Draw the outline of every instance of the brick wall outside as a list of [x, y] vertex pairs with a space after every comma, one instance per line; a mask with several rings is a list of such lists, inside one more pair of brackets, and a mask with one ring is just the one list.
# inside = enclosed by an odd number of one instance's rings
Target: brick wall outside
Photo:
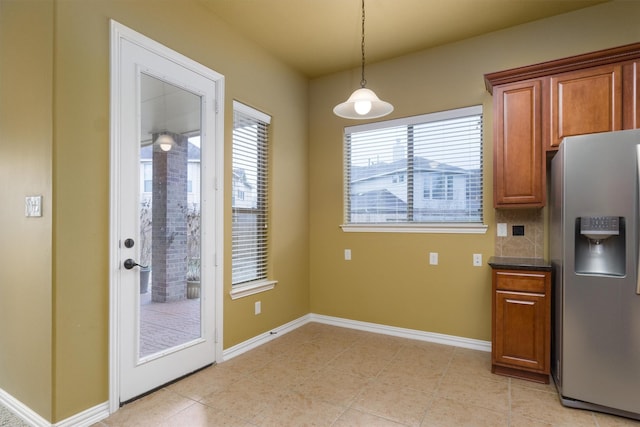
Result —
[[154, 146], [153, 159], [153, 190], [152, 207], [153, 211], [152, 240], [153, 251], [152, 262], [152, 302], [172, 302], [186, 299], [187, 241], [187, 166], [188, 158], [187, 154], [188, 144], [187, 138], [179, 134], [171, 134], [176, 142], [170, 151], [164, 152], [158, 146]]

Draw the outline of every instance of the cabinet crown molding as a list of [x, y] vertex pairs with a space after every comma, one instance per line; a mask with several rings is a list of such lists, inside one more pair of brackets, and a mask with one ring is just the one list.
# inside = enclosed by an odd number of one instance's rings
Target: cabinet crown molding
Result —
[[632, 44], [597, 51], [531, 65], [490, 73], [484, 75], [486, 90], [493, 95], [493, 88], [498, 85], [507, 84], [530, 79], [537, 78], [603, 65], [614, 63], [619, 63], [640, 58], [640, 42]]

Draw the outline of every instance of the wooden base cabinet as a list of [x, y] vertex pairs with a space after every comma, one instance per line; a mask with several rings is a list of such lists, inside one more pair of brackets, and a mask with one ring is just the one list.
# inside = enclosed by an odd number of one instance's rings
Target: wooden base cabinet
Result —
[[498, 269], [493, 268], [492, 275], [493, 306], [492, 311], [492, 372], [498, 374], [545, 383], [549, 383], [550, 365], [550, 325], [551, 271], [537, 271]]

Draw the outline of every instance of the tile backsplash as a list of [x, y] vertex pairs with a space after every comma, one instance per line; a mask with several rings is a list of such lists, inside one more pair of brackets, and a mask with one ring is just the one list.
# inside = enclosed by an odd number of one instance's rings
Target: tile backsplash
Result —
[[[496, 209], [495, 216], [496, 223], [507, 223], [507, 237], [500, 237], [496, 236], [495, 253], [496, 256], [522, 257], [531, 258], [542, 258], [544, 255], [544, 222], [542, 209]], [[524, 228], [524, 235], [518, 235], [516, 234]], [[514, 235], [514, 225], [515, 227], [516, 235]]]

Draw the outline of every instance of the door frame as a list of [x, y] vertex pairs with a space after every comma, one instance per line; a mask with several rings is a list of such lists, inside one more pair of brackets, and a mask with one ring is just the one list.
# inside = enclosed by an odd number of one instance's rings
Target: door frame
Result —
[[207, 166], [213, 167], [214, 208], [212, 225], [215, 245], [212, 251], [214, 286], [214, 332], [215, 362], [222, 361], [223, 302], [224, 214], [224, 76], [111, 19], [110, 24], [110, 195], [109, 222], [109, 393], [109, 412], [114, 414], [120, 407], [120, 317], [121, 301], [119, 275], [121, 264], [118, 246], [120, 237], [119, 233], [121, 221], [119, 215], [120, 204], [118, 191], [121, 171], [119, 162], [120, 148], [120, 102], [119, 95], [121, 86], [120, 71], [121, 40], [126, 40], [178, 64], [191, 71], [203, 75], [216, 82], [216, 104], [210, 108], [215, 108], [213, 160]]

